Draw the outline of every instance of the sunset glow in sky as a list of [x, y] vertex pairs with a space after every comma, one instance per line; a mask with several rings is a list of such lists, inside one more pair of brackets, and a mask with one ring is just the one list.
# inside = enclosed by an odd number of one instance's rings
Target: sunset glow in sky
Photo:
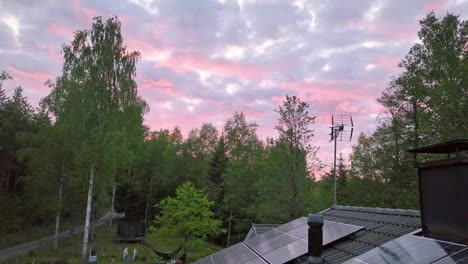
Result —
[[392, 76], [399, 72], [397, 64], [417, 40], [418, 22], [432, 9], [438, 16], [444, 16], [447, 11], [468, 19], [468, 0], [332, 0], [276, 0], [129, 0], [123, 1], [63, 0], [0, 0], [0, 71], [6, 70], [15, 80], [3, 83], [7, 90], [21, 85], [30, 102], [36, 107], [40, 99], [50, 92], [44, 84], [47, 79], [55, 79], [60, 73], [62, 64], [61, 45], [72, 41], [74, 30], [89, 29], [94, 16], [102, 16], [104, 20], [116, 14], [121, 21], [124, 42], [130, 50], [140, 50], [143, 59], [137, 66], [137, 79], [140, 95], [149, 103], [150, 111], [144, 122], [154, 130], [179, 126], [185, 136], [193, 128], [199, 128], [205, 122], [211, 122], [221, 130], [225, 122], [236, 111], [243, 111], [249, 121], [258, 123], [258, 133], [263, 138], [277, 135], [274, 129], [278, 116], [274, 111], [287, 94], [294, 94], [310, 104], [310, 112], [316, 117], [314, 145], [320, 146], [319, 156], [326, 162], [332, 162], [333, 144], [328, 141], [331, 113], [346, 113], [354, 116], [356, 136], [352, 143], [344, 142], [337, 148], [347, 155], [360, 132], [372, 132], [377, 124], [377, 117], [381, 110], [376, 100]]

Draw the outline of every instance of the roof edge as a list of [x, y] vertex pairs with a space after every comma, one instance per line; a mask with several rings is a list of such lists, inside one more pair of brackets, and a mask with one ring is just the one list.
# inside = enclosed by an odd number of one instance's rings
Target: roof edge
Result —
[[381, 214], [385, 214], [398, 215], [407, 216], [420, 217], [420, 211], [411, 209], [399, 209], [385, 208], [381, 208], [375, 207], [377, 208], [369, 207], [347, 206], [337, 205], [333, 205], [330, 209], [341, 210], [353, 211], [364, 212]]

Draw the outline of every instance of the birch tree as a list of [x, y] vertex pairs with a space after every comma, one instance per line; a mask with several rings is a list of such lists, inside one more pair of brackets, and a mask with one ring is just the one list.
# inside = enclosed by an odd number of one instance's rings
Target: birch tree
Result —
[[308, 154], [315, 155], [315, 148], [312, 147], [309, 142], [313, 136], [313, 130], [309, 127], [314, 123], [315, 117], [309, 116], [308, 109], [309, 105], [305, 102], [302, 102], [298, 97], [294, 96], [286, 96], [286, 99], [283, 103], [276, 111], [280, 116], [278, 124], [275, 127], [279, 134], [279, 140], [285, 149], [284, 155], [285, 154], [289, 169], [288, 174], [291, 190], [290, 207], [290, 217], [294, 219], [301, 215], [301, 209], [299, 197], [300, 191], [299, 178], [305, 174], [305, 167], [301, 169], [300, 165], [308, 156]]
[[122, 113], [132, 112], [136, 115], [142, 115], [143, 109], [143, 100], [137, 96], [137, 86], [134, 80], [136, 68], [136, 63], [140, 58], [140, 53], [135, 51], [129, 53], [123, 44], [120, 21], [115, 17], [111, 18], [104, 23], [100, 17], [96, 17], [90, 30], [76, 31], [72, 43], [63, 46], [64, 62], [61, 76], [57, 79], [57, 83], [48, 98], [52, 102], [52, 110], [60, 109], [63, 111], [58, 111], [57, 122], [64, 122], [68, 131], [74, 131], [70, 134], [70, 139], [74, 144], [73, 149], [75, 162], [88, 170], [88, 189], [82, 250], [81, 263], [84, 263], [87, 255], [88, 241], [90, 228], [91, 208], [93, 196], [93, 189], [96, 184], [105, 184], [106, 176], [110, 177], [106, 170], [101, 170], [115, 157], [111, 154], [113, 149], [112, 144], [116, 143], [112, 134], [123, 129], [122, 122]]

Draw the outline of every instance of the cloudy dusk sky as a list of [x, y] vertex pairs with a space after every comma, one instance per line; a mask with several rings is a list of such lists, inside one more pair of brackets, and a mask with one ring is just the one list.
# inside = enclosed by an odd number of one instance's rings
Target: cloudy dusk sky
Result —
[[335, 0], [259, 1], [251, 0], [137, 0], [115, 1], [79, 0], [0, 0], [0, 71], [6, 70], [15, 80], [3, 83], [10, 96], [14, 87], [21, 85], [29, 101], [35, 106], [50, 91], [44, 84], [47, 79], [53, 80], [60, 74], [62, 62], [61, 45], [72, 41], [74, 30], [89, 29], [94, 16], [102, 16], [104, 20], [116, 14], [121, 21], [124, 42], [130, 50], [139, 50], [143, 59], [137, 66], [137, 79], [140, 95], [149, 103], [150, 111], [144, 122], [154, 130], [179, 126], [185, 136], [193, 128], [199, 128], [205, 122], [210, 122], [220, 129], [228, 118], [236, 111], [243, 111], [249, 121], [258, 123], [258, 133], [263, 138], [277, 135], [274, 129], [278, 116], [274, 111], [287, 94], [294, 94], [310, 104], [310, 112], [316, 117], [314, 144], [321, 147], [319, 155], [325, 163], [332, 161], [333, 145], [328, 140], [331, 113], [345, 113], [354, 116], [356, 137], [350, 142], [340, 142], [338, 149], [347, 155], [360, 132], [372, 132], [378, 123], [376, 118], [381, 111], [376, 101], [391, 77], [399, 72], [397, 64], [417, 40], [418, 22], [432, 10], [440, 17], [451, 11], [464, 19], [468, 19], [468, 0]]

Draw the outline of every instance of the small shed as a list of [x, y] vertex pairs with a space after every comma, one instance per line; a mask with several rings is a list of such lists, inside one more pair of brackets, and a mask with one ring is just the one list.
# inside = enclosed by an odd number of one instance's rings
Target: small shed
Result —
[[123, 222], [125, 223], [119, 223], [117, 229], [116, 240], [121, 241], [140, 241], [144, 239], [146, 234], [146, 225], [143, 223], [127, 223]]

